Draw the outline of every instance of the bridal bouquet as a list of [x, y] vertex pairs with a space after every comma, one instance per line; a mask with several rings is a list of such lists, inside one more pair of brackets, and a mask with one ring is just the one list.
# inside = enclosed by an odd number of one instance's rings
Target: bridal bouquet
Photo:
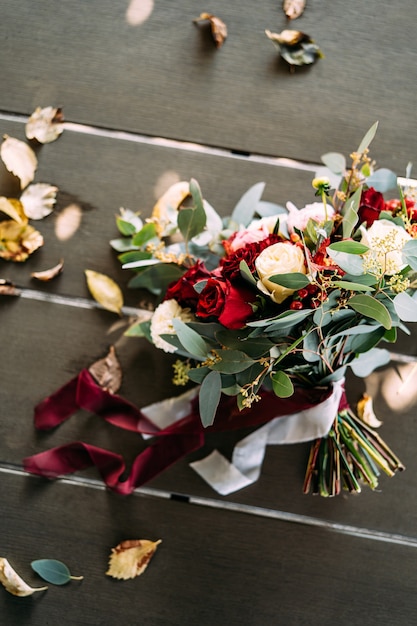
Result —
[[[345, 396], [343, 382], [347, 367], [360, 377], [389, 361], [389, 352], [378, 345], [395, 343], [398, 331], [409, 333], [404, 323], [417, 321], [417, 205], [411, 188], [398, 186], [397, 177], [388, 169], [378, 169], [369, 156], [369, 147], [378, 126], [374, 124], [348, 162], [341, 153], [329, 153], [322, 157], [324, 164], [312, 182], [312, 203], [300, 209], [289, 202], [285, 208], [262, 200], [263, 182], [247, 190], [229, 217], [223, 219], [203, 197], [197, 181], [180, 182], [171, 187], [157, 203], [150, 218], [143, 221], [139, 215], [123, 208], [117, 222], [122, 237], [111, 242], [124, 268], [135, 271], [129, 286], [148, 290], [154, 297], [154, 309], [151, 319], [134, 321], [127, 334], [145, 337], [158, 348], [179, 357], [174, 364], [174, 381], [178, 384], [195, 383], [199, 415], [204, 429], [233, 421], [233, 426], [267, 423], [270, 442], [313, 441], [303, 490], [325, 496], [338, 494], [341, 490], [360, 491], [363, 484], [376, 488], [380, 469], [390, 476], [403, 466], [377, 433], [370, 399], [364, 399], [353, 412]], [[395, 188], [394, 199], [386, 200], [383, 194]]]

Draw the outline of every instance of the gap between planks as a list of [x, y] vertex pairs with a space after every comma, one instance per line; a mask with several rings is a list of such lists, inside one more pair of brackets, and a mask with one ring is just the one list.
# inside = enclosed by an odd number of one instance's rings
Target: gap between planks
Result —
[[[242, 513], [259, 517], [290, 523], [300, 524], [306, 526], [319, 528], [323, 530], [353, 537], [359, 539], [364, 539], [413, 548], [417, 548], [417, 537], [381, 531], [345, 524], [339, 523], [299, 514], [217, 499], [170, 492], [164, 490], [142, 487], [135, 490], [131, 496], [148, 497], [176, 501], [188, 504], [237, 513]], [[76, 487], [88, 488], [107, 492], [106, 486], [98, 480], [80, 477], [58, 478], [54, 482]], [[0, 473], [29, 478], [35, 480], [46, 480], [37, 476], [27, 473], [17, 465], [0, 463]]]

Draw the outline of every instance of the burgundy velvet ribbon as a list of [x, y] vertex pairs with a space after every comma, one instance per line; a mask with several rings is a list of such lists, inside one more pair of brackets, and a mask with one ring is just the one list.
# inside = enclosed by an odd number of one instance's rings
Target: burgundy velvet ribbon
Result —
[[123, 479], [126, 468], [122, 455], [86, 443], [77, 441], [39, 453], [24, 459], [24, 469], [29, 472], [50, 478], [54, 478], [96, 465], [106, 486], [119, 494], [128, 495], [136, 488], [148, 482], [181, 458], [204, 445], [204, 433], [228, 430], [259, 425], [278, 417], [310, 408], [331, 396], [331, 389], [297, 389], [294, 395], [286, 399], [279, 399], [272, 393], [265, 390], [261, 391], [261, 400], [248, 409], [238, 411], [235, 397], [222, 396], [213, 426], [206, 429], [202, 427], [199, 415], [197, 398], [192, 401], [190, 414], [161, 430], [147, 418], [138, 408], [122, 397], [108, 392], [98, 385], [88, 370], [84, 368], [81, 373], [35, 407], [34, 423], [37, 429], [48, 430], [61, 424], [81, 408], [95, 414], [115, 426], [129, 431], [155, 436], [154, 442], [135, 458], [127, 478]]

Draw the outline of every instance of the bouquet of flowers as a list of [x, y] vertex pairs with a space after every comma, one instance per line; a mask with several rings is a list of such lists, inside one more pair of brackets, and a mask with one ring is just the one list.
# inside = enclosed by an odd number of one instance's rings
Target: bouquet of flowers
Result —
[[[174, 382], [181, 385], [193, 381], [199, 397], [199, 416], [205, 429], [222, 420], [234, 426], [251, 424], [276, 420], [278, 432], [274, 442], [313, 441], [303, 490], [326, 496], [358, 491], [364, 483], [375, 489], [381, 469], [390, 476], [404, 466], [373, 429], [371, 404], [365, 398], [354, 413], [346, 400], [343, 383], [347, 367], [356, 375], [365, 376], [390, 360], [390, 353], [377, 345], [396, 342], [397, 331], [409, 332], [404, 323], [417, 321], [417, 206], [411, 187], [399, 186], [396, 174], [386, 169], [378, 169], [369, 156], [369, 147], [377, 128], [377, 122], [367, 133], [348, 164], [343, 154], [331, 153], [322, 156], [324, 165], [311, 183], [316, 201], [300, 210], [289, 202], [285, 208], [262, 200], [263, 182], [247, 190], [229, 217], [221, 218], [203, 196], [197, 181], [175, 183], [157, 203], [150, 218], [143, 221], [139, 215], [123, 208], [116, 220], [122, 237], [111, 242], [125, 268], [135, 272], [129, 286], [148, 290], [154, 297], [154, 310], [149, 320], [137, 319], [129, 329], [128, 335], [145, 337], [157, 347], [180, 358], [174, 363]], [[397, 199], [385, 200], [383, 193], [396, 188]], [[230, 410], [230, 399], [238, 409]]]

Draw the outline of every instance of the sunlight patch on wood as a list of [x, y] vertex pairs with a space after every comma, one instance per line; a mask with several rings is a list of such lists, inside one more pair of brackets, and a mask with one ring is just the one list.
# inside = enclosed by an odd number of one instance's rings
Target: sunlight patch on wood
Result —
[[80, 206], [76, 204], [71, 204], [66, 207], [57, 215], [55, 225], [55, 234], [58, 240], [63, 241], [69, 240], [76, 232], [79, 228], [82, 217], [82, 210]]
[[383, 399], [387, 405], [392, 411], [399, 412], [406, 410], [417, 404], [417, 363], [398, 364], [395, 368], [390, 368], [383, 372], [375, 373], [368, 377], [367, 382], [367, 391], [371, 396], [375, 397], [379, 390]]
[[154, 6], [154, 0], [131, 0], [128, 7], [126, 11], [126, 20], [128, 24], [133, 26], [137, 26], [145, 22], [149, 18], [152, 13]]

